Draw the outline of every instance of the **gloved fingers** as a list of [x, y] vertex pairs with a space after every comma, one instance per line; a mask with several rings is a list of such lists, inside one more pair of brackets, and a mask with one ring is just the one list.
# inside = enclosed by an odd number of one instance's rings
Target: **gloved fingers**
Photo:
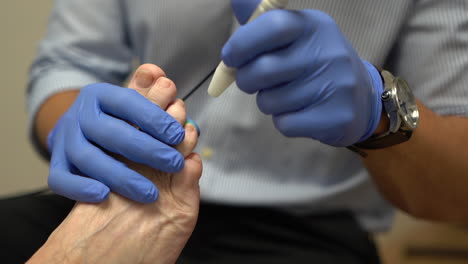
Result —
[[239, 28], [228, 41], [222, 49], [222, 58], [227, 66], [238, 68], [261, 54], [286, 47], [300, 37], [304, 30], [304, 20], [301, 14], [294, 11], [280, 10], [272, 10], [262, 15], [253, 21]]
[[325, 100], [331, 96], [334, 90], [329, 87], [333, 84], [334, 80], [328, 80], [322, 75], [317, 75], [315, 76], [310, 76], [307, 80], [306, 85], [302, 79], [298, 79], [292, 82], [269, 89], [264, 89], [259, 91], [256, 99], [259, 110], [268, 115], [277, 115], [289, 112], [294, 112], [315, 104], [319, 104], [321, 100]]
[[245, 24], [250, 18], [261, 2], [261, 0], [231, 0], [231, 6], [236, 17], [240, 24]]
[[102, 183], [115, 192], [137, 202], [146, 203], [154, 202], [158, 196], [158, 190], [151, 181], [133, 170], [129, 169], [126, 165], [111, 157], [105, 152], [91, 144], [81, 135], [78, 135], [68, 142], [69, 145], [66, 154], [72, 164], [84, 174]]
[[330, 130], [328, 117], [321, 112], [317, 111], [318, 115], [314, 115], [314, 111], [307, 112], [307, 114], [304, 110], [299, 112], [290, 112], [278, 115], [273, 115], [273, 121], [276, 128], [279, 131], [285, 136], [290, 137], [306, 137], [312, 135], [322, 134], [326, 134]]
[[107, 115], [102, 112], [95, 121], [84, 120], [80, 123], [86, 124], [82, 126], [83, 135], [89, 140], [109, 151], [123, 156], [128, 159], [135, 162], [145, 164], [156, 169], [171, 173], [179, 171], [183, 168], [184, 160], [180, 153], [170, 146], [160, 141], [141, 131], [124, 121]]
[[309, 59], [303, 56], [301, 52], [297, 51], [302, 47], [297, 47], [297, 45], [292, 45], [288, 47], [277, 51], [264, 54], [257, 57], [253, 60], [238, 69], [236, 77], [236, 82], [239, 88], [243, 91], [250, 94], [256, 93], [260, 90], [275, 87], [292, 81], [302, 76], [311, 63]]
[[[331, 117], [323, 113], [330, 112], [337, 108], [334, 102], [327, 101], [320, 104], [310, 106], [300, 111], [287, 113], [273, 116], [273, 121], [276, 128], [284, 135], [288, 137], [306, 137], [313, 138], [332, 146], [341, 147], [352, 145], [359, 140], [359, 130], [357, 133], [353, 130], [354, 118], [354, 114], [347, 111], [341, 111], [338, 116]], [[346, 107], [342, 109], [350, 109]], [[344, 139], [344, 135], [346, 136], [346, 140]]]
[[106, 89], [101, 89], [98, 96], [99, 103], [100, 109], [91, 109], [91, 107], [82, 110], [89, 112], [85, 117], [100, 115], [99, 110], [127, 121], [135, 125], [152, 136], [165, 143], [171, 145], [176, 145], [183, 141], [184, 135], [184, 131], [182, 125], [169, 115], [161, 108], [150, 101], [132, 89], [114, 88], [117, 86], [107, 85]]
[[84, 202], [95, 203], [101, 202], [106, 199], [110, 191], [108, 187], [101, 183], [93, 179], [84, 177], [76, 174], [74, 172], [73, 166], [67, 162], [63, 148], [64, 141], [59, 137], [54, 144], [54, 149], [51, 160], [48, 180], [48, 184], [51, 190], [58, 194], [73, 200]]
[[107, 197], [110, 191], [108, 187], [96, 180], [78, 175], [70, 173], [69, 169], [51, 168], [49, 173], [48, 184], [51, 190], [55, 193], [59, 195], [64, 196], [70, 199], [82, 202], [93, 203], [98, 203], [104, 201]]

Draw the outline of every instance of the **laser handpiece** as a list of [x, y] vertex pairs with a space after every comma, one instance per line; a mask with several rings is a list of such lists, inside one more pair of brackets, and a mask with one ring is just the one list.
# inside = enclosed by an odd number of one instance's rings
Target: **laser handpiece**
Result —
[[[216, 97], [220, 96], [235, 80], [236, 69], [226, 66], [222, 60], [216, 69], [210, 84], [208, 88], [208, 92], [211, 96]], [[267, 11], [274, 9], [282, 9], [286, 7], [289, 1], [287, 0], [262, 0], [252, 15], [249, 19], [247, 23], [248, 23]]]

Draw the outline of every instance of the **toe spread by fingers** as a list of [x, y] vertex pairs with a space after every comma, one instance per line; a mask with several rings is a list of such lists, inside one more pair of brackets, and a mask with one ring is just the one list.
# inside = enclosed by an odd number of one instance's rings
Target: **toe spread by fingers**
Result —
[[181, 153], [183, 157], [186, 157], [190, 155], [193, 151], [196, 146], [198, 137], [198, 134], [196, 129], [192, 124], [189, 124], [185, 125], [185, 130], [186, 132], [184, 141], [175, 148]]

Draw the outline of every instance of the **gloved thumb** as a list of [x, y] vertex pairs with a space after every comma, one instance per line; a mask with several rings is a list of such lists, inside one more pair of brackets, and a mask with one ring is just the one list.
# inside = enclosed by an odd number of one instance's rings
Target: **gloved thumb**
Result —
[[245, 24], [250, 18], [258, 6], [260, 4], [261, 0], [231, 0], [231, 5], [234, 13], [236, 17], [240, 24]]

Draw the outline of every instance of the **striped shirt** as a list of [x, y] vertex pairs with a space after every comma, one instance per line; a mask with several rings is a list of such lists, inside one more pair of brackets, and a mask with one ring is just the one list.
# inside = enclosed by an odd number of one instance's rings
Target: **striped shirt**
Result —
[[[177, 85], [180, 97], [184, 96], [212, 70], [219, 62], [221, 48], [237, 26], [228, 0], [138, 0], [57, 0], [51, 17], [47, 34], [40, 45], [37, 57], [31, 68], [28, 101], [31, 123], [42, 102], [55, 93], [97, 82], [106, 82], [121, 85], [132, 71], [135, 59], [142, 63], [153, 63], [161, 67]], [[271, 119], [258, 111], [254, 96], [247, 95], [232, 87], [218, 99], [210, 98], [206, 92], [208, 81], [186, 101], [188, 113], [199, 123], [202, 133], [197, 150], [202, 152], [209, 148], [213, 155], [204, 159], [204, 172], [201, 182], [202, 200], [235, 205], [256, 205], [273, 206], [296, 213], [351, 210], [363, 226], [371, 231], [387, 228], [392, 222], [393, 208], [383, 199], [357, 156], [345, 149], [326, 146], [311, 139], [283, 137], [273, 126]], [[319, 9], [332, 15], [361, 57], [406, 79], [419, 99], [437, 113], [463, 115], [468, 113], [468, 20], [468, 0], [291, 0], [288, 9]]]

